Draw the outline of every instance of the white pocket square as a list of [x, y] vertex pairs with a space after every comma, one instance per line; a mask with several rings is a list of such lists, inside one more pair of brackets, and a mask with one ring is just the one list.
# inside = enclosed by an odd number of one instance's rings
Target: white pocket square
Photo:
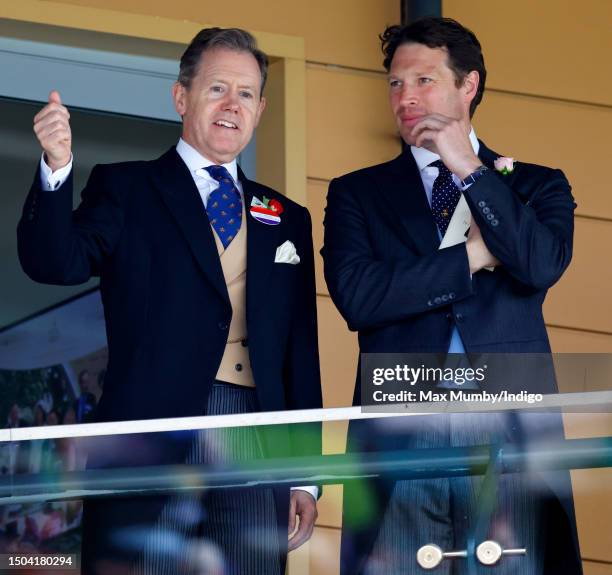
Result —
[[287, 240], [281, 245], [277, 248], [274, 263], [299, 264], [300, 262], [300, 258], [297, 253], [294, 245], [291, 241]]

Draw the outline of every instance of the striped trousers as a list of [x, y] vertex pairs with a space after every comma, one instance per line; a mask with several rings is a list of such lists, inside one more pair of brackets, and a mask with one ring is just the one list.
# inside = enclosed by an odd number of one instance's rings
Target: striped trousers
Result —
[[[204, 494], [173, 495], [166, 504], [156, 524], [147, 537], [141, 557], [133, 570], [133, 575], [280, 575], [280, 555], [278, 526], [273, 490], [268, 488], [216, 489]], [[256, 430], [250, 427], [201, 430], [195, 438], [187, 459], [187, 463], [221, 464], [262, 457], [263, 450]], [[208, 398], [207, 415], [213, 415], [254, 412], [259, 410], [254, 389], [215, 381]]]
[[[464, 477], [396, 481], [375, 545], [364, 569], [364, 575], [420, 575], [426, 572], [417, 564], [416, 553], [421, 546], [432, 543], [445, 551], [466, 549], [467, 535], [475, 520], [477, 512], [477, 498], [483, 479], [481, 475]], [[478, 573], [490, 575], [540, 575], [543, 571], [541, 533], [541, 501], [538, 493], [530, 481], [529, 474], [512, 473], [500, 476], [497, 497], [498, 506], [492, 518], [488, 538], [499, 542], [503, 548], [527, 548], [527, 556], [503, 557], [495, 567], [478, 565]], [[424, 448], [483, 445], [508, 440], [512, 432], [512, 424], [504, 413], [458, 413], [454, 414], [407, 418], [413, 426], [406, 448]], [[441, 564], [430, 572], [437, 575], [457, 575], [467, 573], [466, 559], [444, 559]]]

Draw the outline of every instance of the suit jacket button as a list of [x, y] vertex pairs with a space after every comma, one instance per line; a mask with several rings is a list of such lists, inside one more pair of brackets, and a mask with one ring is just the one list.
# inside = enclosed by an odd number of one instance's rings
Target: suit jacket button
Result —
[[451, 300], [455, 299], [455, 293], [453, 292], [451, 292], [448, 294], [449, 300]]
[[496, 216], [492, 213], [488, 213], [490, 214], [487, 214], [486, 218], [489, 220], [493, 220], [495, 217]]
[[439, 305], [441, 303], [442, 299], [439, 297], [435, 297], [434, 300], [434, 304]]
[[493, 219], [491, 222], [491, 226], [495, 227], [498, 226], [499, 223], [497, 219]]
[[427, 304], [430, 308], [431, 307], [434, 305], [432, 301], [430, 300], [428, 300]]
[[238, 363], [235, 366], [235, 370], [239, 372], [242, 371], [243, 367], [242, 364]]
[[218, 324], [218, 328], [223, 331], [227, 330], [229, 328], [229, 324], [227, 322], [221, 321]]
[[477, 205], [479, 206], [477, 207], [484, 208], [486, 206], [486, 202], [482, 200], [480, 200]]
[[464, 318], [464, 317], [461, 313], [457, 313], [455, 316], [455, 319], [457, 323], [459, 323], [463, 322]]
[[446, 294], [445, 294], [441, 296], [441, 298], [443, 302], [447, 302], [449, 300], [449, 296]]
[[490, 210], [490, 208], [489, 207], [486, 207], [482, 208], [483, 215], [484, 214], [489, 214]]

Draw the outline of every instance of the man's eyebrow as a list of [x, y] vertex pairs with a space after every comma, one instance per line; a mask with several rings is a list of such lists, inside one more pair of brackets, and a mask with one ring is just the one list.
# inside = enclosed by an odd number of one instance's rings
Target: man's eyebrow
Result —
[[[220, 84], [229, 85], [231, 82], [226, 79], [213, 77], [210, 79], [210, 83], [216, 83]], [[238, 85], [238, 88], [242, 90], [245, 89], [249, 89], [253, 91], [257, 91], [258, 87], [252, 84], [244, 83]]]
[[394, 79], [400, 79], [403, 77], [410, 77], [433, 76], [439, 76], [439, 72], [437, 68], [415, 68], [402, 74], [389, 74], [388, 77], [389, 80]]

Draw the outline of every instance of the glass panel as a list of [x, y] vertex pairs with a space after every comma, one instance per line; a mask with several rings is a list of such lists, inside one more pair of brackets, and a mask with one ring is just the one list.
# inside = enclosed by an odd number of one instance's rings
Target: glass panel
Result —
[[[356, 407], [308, 412], [246, 413], [200, 418], [54, 427], [15, 427], [3, 430], [0, 442], [3, 552], [71, 553], [102, 573], [142, 572], [183, 573], [281, 573], [277, 555], [287, 539], [288, 486], [323, 486], [323, 497], [319, 503], [322, 529], [314, 534], [317, 542], [334, 532], [336, 543], [317, 548], [310, 561], [322, 573], [337, 573], [341, 553], [347, 573], [420, 573], [422, 568], [453, 563], [460, 574], [536, 572], [544, 566], [561, 560], [566, 573], [578, 573], [574, 504], [576, 499], [580, 534], [585, 529], [584, 508], [594, 496], [599, 500], [598, 530], [609, 533], [612, 455], [612, 423], [609, 400], [600, 391], [549, 397], [591, 405], [595, 399], [600, 403], [595, 414], [571, 405], [563, 413], [540, 406], [537, 410], [499, 410], [499, 406], [448, 413], [399, 412], [367, 413]], [[324, 427], [324, 445], [343, 445], [348, 423], [349, 452], [317, 454], [321, 421]], [[599, 382], [609, 381], [609, 357], [602, 356], [592, 364]], [[343, 506], [337, 485], [344, 486], [343, 524], [337, 511]], [[221, 386], [212, 393], [235, 393], [234, 388]], [[19, 415], [10, 409], [7, 421], [15, 425]], [[568, 366], [572, 380], [583, 368]], [[62, 373], [49, 371], [50, 383]]]

